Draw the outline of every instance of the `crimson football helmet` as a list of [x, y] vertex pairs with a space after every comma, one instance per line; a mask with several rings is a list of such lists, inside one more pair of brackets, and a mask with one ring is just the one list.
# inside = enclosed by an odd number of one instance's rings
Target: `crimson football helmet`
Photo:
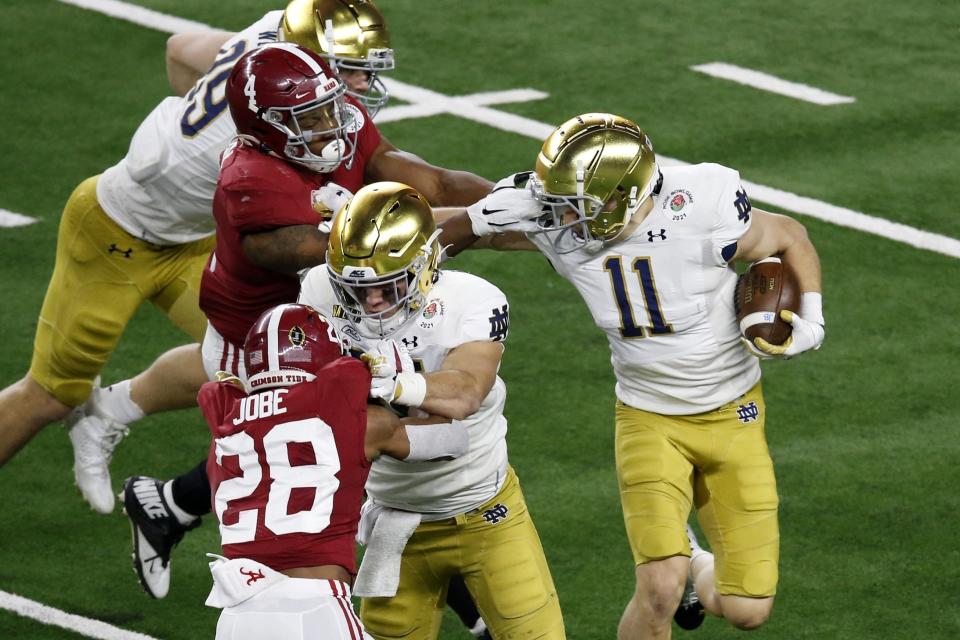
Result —
[[244, 355], [247, 378], [247, 388], [250, 392], [266, 388], [291, 385], [314, 380], [316, 372], [329, 363], [344, 355], [345, 348], [331, 324], [318, 312], [310, 306], [299, 304], [284, 304], [268, 310], [261, 315], [248, 332], [244, 345]]
[[[235, 64], [227, 81], [226, 94], [231, 114], [241, 137], [259, 144], [280, 157], [320, 173], [329, 173], [345, 162], [348, 167], [356, 148], [357, 132], [362, 124], [357, 118], [358, 108], [344, 103], [345, 86], [319, 54], [295, 44], [283, 42], [268, 44], [245, 54]], [[310, 147], [316, 148], [316, 142], [323, 142], [321, 150], [315, 153]]]

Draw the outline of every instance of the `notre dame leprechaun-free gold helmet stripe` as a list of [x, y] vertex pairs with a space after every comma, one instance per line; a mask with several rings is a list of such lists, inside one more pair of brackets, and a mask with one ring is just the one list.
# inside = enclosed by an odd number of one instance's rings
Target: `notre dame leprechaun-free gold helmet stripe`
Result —
[[[541, 201], [554, 209], [554, 220], [546, 220], [548, 231], [580, 224], [590, 237], [582, 240], [608, 240], [616, 237], [629, 221], [631, 215], [649, 194], [659, 175], [652, 146], [648, 137], [635, 123], [623, 117], [604, 113], [590, 113], [575, 117], [563, 123], [546, 139], [537, 158], [534, 192]], [[561, 223], [562, 212], [572, 207], [579, 212], [577, 223]]]

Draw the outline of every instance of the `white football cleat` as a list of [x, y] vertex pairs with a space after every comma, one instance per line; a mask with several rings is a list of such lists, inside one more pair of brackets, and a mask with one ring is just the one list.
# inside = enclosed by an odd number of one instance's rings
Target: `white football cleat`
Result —
[[89, 401], [73, 410], [64, 422], [74, 449], [74, 469], [75, 481], [85, 499], [95, 511], [104, 514], [112, 513], [115, 501], [110, 479], [109, 464], [114, 450], [118, 444], [129, 431], [126, 425], [96, 416], [89, 412]]

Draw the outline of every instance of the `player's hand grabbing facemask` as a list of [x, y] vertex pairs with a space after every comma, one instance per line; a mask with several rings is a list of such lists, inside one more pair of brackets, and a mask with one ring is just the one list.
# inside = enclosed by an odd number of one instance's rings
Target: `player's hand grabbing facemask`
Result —
[[493, 234], [509, 232], [535, 232], [539, 230], [536, 219], [541, 213], [541, 206], [533, 196], [526, 184], [531, 172], [521, 172], [506, 177], [497, 182], [490, 194], [466, 209], [470, 219], [474, 235], [480, 237]]
[[806, 292], [801, 295], [800, 314], [787, 310], [782, 310], [780, 314], [781, 318], [792, 325], [791, 335], [780, 345], [774, 345], [760, 338], [756, 338], [753, 345], [746, 340], [742, 340], [754, 356], [762, 358], [778, 357], [785, 359], [810, 350], [818, 350], [822, 345], [825, 335], [824, 321], [822, 311], [822, 301], [821, 294], [813, 292]]
[[392, 339], [378, 341], [372, 349], [361, 355], [361, 360], [367, 364], [372, 376], [370, 396], [374, 398], [382, 399], [390, 403], [395, 403], [416, 407], [422, 403], [426, 393], [426, 382], [423, 376], [415, 372], [413, 361], [405, 346]]

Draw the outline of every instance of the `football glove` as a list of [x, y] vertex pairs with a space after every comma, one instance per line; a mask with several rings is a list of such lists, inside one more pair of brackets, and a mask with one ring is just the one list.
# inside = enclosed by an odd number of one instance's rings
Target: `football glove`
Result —
[[769, 357], [788, 358], [810, 350], [818, 350], [822, 344], [825, 336], [824, 326], [818, 323], [806, 320], [799, 315], [787, 310], [781, 310], [780, 315], [783, 320], [791, 324], [793, 328], [791, 334], [782, 345], [773, 345], [761, 338], [755, 338], [755, 347]]
[[536, 219], [541, 213], [542, 206], [536, 201], [526, 185], [531, 172], [521, 172], [506, 177], [497, 182], [492, 191], [481, 200], [467, 208], [467, 213], [470, 219], [474, 235], [480, 237], [493, 234], [509, 232], [535, 232], [539, 230]]
[[353, 195], [349, 190], [333, 182], [329, 182], [312, 192], [312, 207], [322, 217], [322, 221], [318, 227], [320, 231], [326, 234], [330, 233], [332, 221], [338, 211], [350, 201]]
[[423, 376], [415, 372], [413, 361], [405, 346], [391, 339], [378, 341], [371, 350], [361, 355], [361, 360], [366, 363], [372, 376], [370, 397], [384, 400], [389, 403], [394, 403], [417, 407], [422, 403], [426, 393], [426, 381]]

